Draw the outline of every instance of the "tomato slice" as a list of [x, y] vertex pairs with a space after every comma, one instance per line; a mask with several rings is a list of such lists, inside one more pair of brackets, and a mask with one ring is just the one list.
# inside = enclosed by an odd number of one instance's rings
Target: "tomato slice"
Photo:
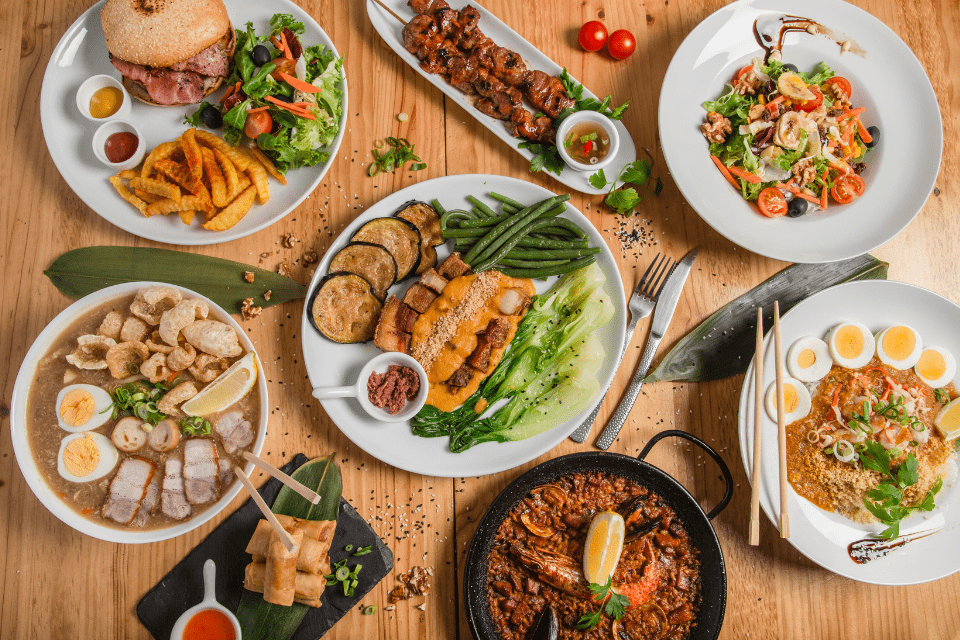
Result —
[[815, 86], [812, 85], [807, 87], [814, 95], [815, 99], [800, 102], [795, 105], [798, 111], [808, 112], [812, 111], [821, 106], [823, 102], [823, 93]]
[[848, 204], [863, 194], [865, 189], [865, 184], [862, 178], [855, 174], [848, 174], [837, 179], [831, 189], [831, 194], [834, 200], [840, 204]]
[[848, 100], [849, 100], [852, 94], [852, 88], [850, 83], [845, 77], [835, 76], [823, 83], [824, 87], [835, 85], [842, 91]]
[[785, 198], [781, 190], [775, 187], [770, 187], [765, 189], [759, 194], [758, 203], [761, 212], [764, 216], [772, 218], [779, 217], [786, 215], [788, 208]]

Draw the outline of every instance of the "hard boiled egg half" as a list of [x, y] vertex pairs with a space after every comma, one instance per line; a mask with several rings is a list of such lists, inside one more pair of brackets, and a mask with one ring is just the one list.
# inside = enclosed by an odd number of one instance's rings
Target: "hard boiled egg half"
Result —
[[117, 465], [119, 455], [117, 450], [108, 437], [95, 432], [69, 434], [62, 441], [58, 457], [58, 472], [65, 479], [72, 482], [80, 483], [93, 481], [101, 478], [108, 474]]
[[795, 378], [803, 382], [817, 382], [827, 375], [833, 365], [833, 361], [826, 343], [818, 338], [808, 336], [799, 339], [788, 349], [786, 363], [789, 373]]
[[915, 372], [922, 381], [931, 387], [937, 389], [941, 388], [952, 382], [956, 374], [956, 360], [949, 351], [939, 347], [927, 347], [922, 351], [914, 368]]
[[[784, 408], [785, 414], [784, 418], [785, 424], [789, 424], [805, 417], [810, 413], [812, 406], [810, 393], [801, 381], [786, 376], [783, 380]], [[777, 403], [776, 382], [774, 381], [767, 389], [765, 401], [767, 411], [772, 420], [777, 421]]]
[[923, 349], [920, 336], [916, 330], [906, 325], [896, 325], [883, 330], [876, 337], [876, 349], [878, 358], [885, 364], [900, 370], [910, 369], [919, 361]]
[[102, 425], [111, 418], [110, 408], [113, 402], [111, 396], [104, 390], [96, 386], [85, 384], [77, 384], [64, 387], [57, 396], [57, 414], [59, 426], [66, 431], [76, 433], [94, 429]]
[[874, 356], [876, 344], [874, 336], [867, 327], [859, 323], [847, 321], [839, 324], [829, 331], [826, 337], [826, 342], [833, 360], [841, 366], [852, 369], [856, 369], [866, 366]]

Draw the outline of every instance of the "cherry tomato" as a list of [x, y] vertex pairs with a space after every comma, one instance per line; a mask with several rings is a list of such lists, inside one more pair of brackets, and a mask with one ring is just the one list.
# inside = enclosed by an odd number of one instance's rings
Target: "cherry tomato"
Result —
[[592, 52], [599, 51], [606, 44], [608, 37], [608, 33], [606, 28], [601, 21], [589, 21], [581, 27], [578, 38], [581, 46], [584, 50]]
[[834, 200], [840, 204], [848, 204], [858, 197], [862, 195], [865, 189], [865, 184], [862, 178], [855, 174], [848, 174], [837, 179], [831, 189], [831, 194]]
[[846, 97], [849, 100], [852, 94], [852, 88], [850, 83], [845, 77], [836, 76], [823, 83], [823, 88], [832, 85], [837, 86]]
[[742, 76], [752, 69], [754, 65], [750, 64], [743, 67], [736, 72], [732, 80], [732, 84], [736, 85]]
[[814, 95], [815, 99], [800, 102], [795, 105], [797, 110], [805, 112], [809, 112], [814, 110], [821, 106], [823, 102], [823, 93], [815, 86], [811, 85], [807, 87]]
[[787, 214], [788, 208], [784, 195], [778, 188], [770, 187], [761, 192], [758, 199], [758, 204], [761, 212], [764, 216], [772, 218], [781, 217]]
[[278, 82], [282, 81], [281, 72], [290, 75], [295, 75], [295, 69], [296, 63], [295, 61], [285, 57], [280, 57], [270, 61], [278, 67], [272, 71], [270, 75]]
[[616, 60], [623, 60], [631, 56], [636, 48], [636, 39], [630, 31], [621, 29], [613, 32], [609, 37], [607, 44], [610, 53]]
[[270, 132], [272, 128], [273, 124], [272, 118], [266, 110], [253, 113], [248, 113], [244, 127], [244, 134], [248, 137], [255, 140], [260, 134]]

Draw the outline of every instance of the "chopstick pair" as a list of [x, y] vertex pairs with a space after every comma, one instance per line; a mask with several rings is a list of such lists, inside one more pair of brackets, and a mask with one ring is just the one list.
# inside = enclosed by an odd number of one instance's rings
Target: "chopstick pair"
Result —
[[[759, 496], [763, 411], [763, 321], [762, 308], [758, 308], [757, 317], [756, 347], [754, 388], [755, 400], [753, 466], [752, 472], [751, 513], [750, 521], [749, 544], [759, 546]], [[780, 496], [780, 533], [782, 538], [790, 538], [788, 502], [788, 482], [787, 475], [785, 417], [783, 386], [783, 365], [779, 304], [776, 300], [774, 306], [774, 336], [777, 404], [779, 474]]]
[[[298, 546], [277, 519], [265, 502], [259, 492], [246, 475], [239, 467], [234, 467], [234, 472], [242, 484], [248, 492], [289, 552], [294, 553]], [[295, 491], [313, 504], [317, 504], [320, 500], [320, 496], [315, 492], [265, 461], [249, 452], [245, 451], [242, 456], [247, 460], [268, 473]]]

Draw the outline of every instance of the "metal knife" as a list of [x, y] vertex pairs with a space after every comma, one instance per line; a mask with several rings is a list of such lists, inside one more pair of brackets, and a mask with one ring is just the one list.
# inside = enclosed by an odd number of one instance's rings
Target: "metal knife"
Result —
[[699, 247], [692, 250], [673, 268], [664, 285], [659, 297], [644, 352], [635, 374], [618, 407], [596, 443], [600, 449], [607, 450], [616, 438], [625, 423], [642, 387], [644, 379], [655, 356], [658, 347], [664, 336], [671, 321], [684, 286], [694, 261], [699, 251]]

